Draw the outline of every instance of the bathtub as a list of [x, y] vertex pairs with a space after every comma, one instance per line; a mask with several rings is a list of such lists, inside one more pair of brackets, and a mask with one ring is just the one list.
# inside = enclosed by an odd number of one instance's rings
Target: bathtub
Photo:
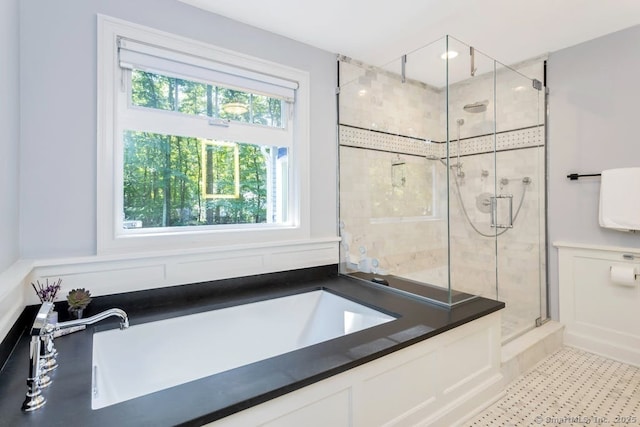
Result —
[[[57, 339], [58, 367], [52, 376], [53, 384], [44, 391], [48, 403], [36, 413], [26, 416], [20, 409], [25, 396], [26, 363], [29, 359], [30, 335], [21, 333], [0, 373], [0, 425], [40, 427], [44, 420], [55, 420], [58, 425], [88, 425], [99, 427], [202, 425], [209, 423], [222, 427], [244, 427], [250, 425], [300, 426], [315, 422], [339, 426], [354, 425], [416, 424], [452, 425], [454, 415], [468, 412], [498, 392], [491, 387], [500, 376], [500, 316], [505, 304], [480, 297], [448, 309], [376, 284], [351, 277], [334, 275], [335, 265], [253, 277], [245, 277], [95, 297], [87, 314], [94, 314], [115, 306], [128, 312], [132, 327], [120, 332], [118, 319], [111, 318], [83, 330]], [[205, 317], [228, 309], [239, 310], [255, 303], [250, 313], [237, 314], [233, 322]], [[323, 315], [333, 297], [348, 305], [330, 315]], [[274, 349], [283, 336], [295, 337], [287, 348]], [[166, 385], [155, 383], [179, 372], [183, 376]], [[26, 330], [32, 317], [23, 315], [24, 322], [16, 325], [17, 332]], [[157, 326], [150, 336], [135, 331]], [[233, 331], [242, 324], [248, 324], [249, 333]], [[187, 346], [196, 347], [196, 358], [186, 354]], [[320, 322], [323, 328], [315, 327], [320, 316], [333, 320]], [[339, 336], [331, 340], [326, 332], [331, 329]], [[196, 319], [193, 325], [183, 325], [183, 319]], [[312, 335], [326, 341], [313, 344]], [[277, 302], [275, 310], [265, 308]], [[217, 366], [226, 359], [227, 367]], [[381, 318], [384, 323], [371, 327]]]
[[94, 333], [92, 352], [92, 398], [91, 407], [95, 410], [286, 353], [389, 322], [394, 321], [394, 317], [324, 290], [317, 290], [299, 294], [131, 326], [126, 331], [112, 330]]

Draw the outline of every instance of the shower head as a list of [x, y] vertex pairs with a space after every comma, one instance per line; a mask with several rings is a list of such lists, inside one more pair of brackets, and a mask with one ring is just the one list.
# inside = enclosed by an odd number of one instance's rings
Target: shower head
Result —
[[464, 105], [463, 109], [465, 112], [474, 113], [478, 113], [485, 112], [487, 108], [488, 103], [488, 99], [483, 101], [477, 102], [465, 105]]
[[461, 118], [457, 120], [457, 125], [460, 126], [464, 124], [464, 119]]

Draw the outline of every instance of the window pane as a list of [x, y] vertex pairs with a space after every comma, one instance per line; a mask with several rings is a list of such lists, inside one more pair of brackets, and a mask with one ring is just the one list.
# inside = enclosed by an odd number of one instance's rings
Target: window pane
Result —
[[253, 117], [253, 123], [258, 124], [275, 127], [283, 127], [282, 119], [282, 103], [280, 100], [258, 95], [253, 95], [252, 109]]
[[213, 107], [209, 100], [211, 99], [211, 86], [186, 80], [174, 79], [175, 81], [177, 103], [179, 112], [187, 114], [206, 116], [212, 114], [207, 111], [213, 111]]
[[204, 168], [203, 173], [204, 191], [206, 199], [231, 198], [238, 198], [239, 194], [239, 149], [238, 144], [229, 143], [207, 142], [203, 144], [204, 150]]
[[175, 79], [156, 74], [148, 73], [135, 70], [132, 75], [132, 104], [134, 105], [157, 109], [173, 111], [176, 105], [174, 97], [175, 89]]
[[123, 228], [140, 228], [261, 223], [283, 223], [287, 221], [286, 215], [287, 207], [288, 153], [286, 148], [257, 146], [249, 144], [209, 140], [145, 132], [125, 131], [123, 137], [124, 154], [123, 181]]
[[133, 69], [132, 74], [131, 103], [135, 106], [178, 112], [190, 115], [214, 117], [240, 122], [283, 128], [285, 124], [283, 118], [282, 100], [265, 96], [218, 86], [151, 73]]

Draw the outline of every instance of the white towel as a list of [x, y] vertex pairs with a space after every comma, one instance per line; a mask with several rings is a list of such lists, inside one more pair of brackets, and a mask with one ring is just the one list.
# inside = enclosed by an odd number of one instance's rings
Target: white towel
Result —
[[635, 168], [627, 168], [604, 170], [601, 175], [600, 199], [599, 214], [599, 222], [601, 227], [610, 228], [625, 231], [636, 230], [640, 230], [640, 167]]

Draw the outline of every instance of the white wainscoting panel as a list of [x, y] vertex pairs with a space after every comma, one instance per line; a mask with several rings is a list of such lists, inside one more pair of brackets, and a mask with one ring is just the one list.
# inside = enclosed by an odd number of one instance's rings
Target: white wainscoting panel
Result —
[[456, 425], [466, 414], [492, 400], [501, 390], [503, 377], [500, 373], [501, 323], [501, 312], [496, 312], [436, 336], [324, 380], [208, 424], [212, 427], [244, 427], [250, 425], [263, 425], [285, 427], [317, 425], [337, 427], [404, 426], [433, 426]]
[[[438, 390], [438, 385], [435, 380], [437, 376], [437, 352], [434, 350], [408, 362], [391, 368], [379, 374], [367, 379], [363, 383], [361, 404], [368, 409], [363, 412], [363, 425], [380, 425], [394, 420], [398, 415], [405, 416], [414, 412], [426, 410], [435, 404]], [[422, 378], [422, 381], [416, 381], [416, 378]]]
[[35, 292], [26, 280], [27, 276], [34, 266], [31, 261], [20, 260], [11, 265], [8, 269], [0, 273], [0, 342], [4, 339], [26, 306], [27, 296], [31, 294], [35, 297]]
[[[157, 288], [192, 283], [255, 275], [338, 263], [338, 237], [312, 241], [290, 242], [274, 246], [250, 248], [233, 248], [211, 251], [204, 250], [178, 251], [174, 253], [129, 255], [79, 258], [75, 259], [38, 261], [26, 281], [62, 279], [63, 291], [58, 299], [64, 299], [66, 292], [72, 288], [81, 287], [87, 288], [95, 296]], [[28, 294], [28, 304], [39, 303], [33, 291], [32, 295]]]
[[636, 279], [635, 285], [629, 286], [620, 285], [611, 280], [610, 273], [611, 266], [634, 266], [640, 275], [640, 248], [628, 248], [572, 245], [567, 243], [554, 243], [559, 249], [559, 286], [560, 322], [565, 325], [564, 344], [579, 348], [640, 367], [640, 280]]
[[[454, 393], [463, 388], [469, 389], [475, 385], [474, 383], [482, 380], [482, 374], [491, 370], [493, 366], [500, 363], [500, 349], [494, 350], [491, 345], [493, 341], [492, 333], [495, 332], [491, 329], [486, 329], [481, 332], [471, 333], [449, 344], [446, 349], [446, 353], [450, 359], [449, 363], [457, 368], [445, 370], [442, 374], [445, 379], [444, 384], [448, 385], [443, 391], [444, 394]], [[467, 353], [469, 349], [473, 349], [473, 357], [469, 357]]]
[[343, 390], [334, 394], [318, 400], [313, 403], [295, 410], [264, 424], [263, 427], [282, 427], [291, 426], [322, 427], [348, 425], [350, 417], [350, 390]]

